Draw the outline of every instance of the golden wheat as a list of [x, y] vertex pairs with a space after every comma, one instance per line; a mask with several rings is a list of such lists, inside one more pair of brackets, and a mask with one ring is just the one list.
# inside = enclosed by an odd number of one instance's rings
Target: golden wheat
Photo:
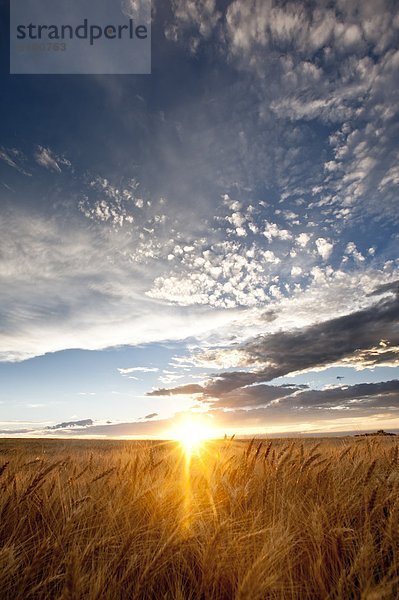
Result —
[[337, 440], [259, 441], [245, 442], [232, 439], [208, 442], [189, 463], [176, 442], [61, 441], [51, 440], [4, 440], [0, 442], [0, 599], [36, 599], [90, 600], [147, 599], [194, 600], [341, 599], [384, 600], [399, 598], [399, 477], [398, 442], [395, 438], [374, 440], [360, 438]]

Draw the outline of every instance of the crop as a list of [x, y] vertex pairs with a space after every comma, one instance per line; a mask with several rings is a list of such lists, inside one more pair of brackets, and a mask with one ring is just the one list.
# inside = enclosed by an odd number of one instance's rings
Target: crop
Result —
[[209, 441], [194, 455], [186, 456], [177, 442], [72, 440], [0, 440], [0, 599], [38, 599], [87, 600], [150, 599], [190, 600], [343, 599], [381, 600], [399, 598], [399, 478], [398, 439], [345, 438], [317, 440]]

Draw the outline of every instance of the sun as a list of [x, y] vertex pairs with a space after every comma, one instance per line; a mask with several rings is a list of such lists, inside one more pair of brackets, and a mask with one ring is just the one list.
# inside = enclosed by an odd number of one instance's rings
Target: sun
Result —
[[191, 456], [193, 453], [198, 452], [200, 448], [206, 440], [208, 440], [215, 436], [214, 431], [199, 419], [188, 418], [179, 423], [172, 433], [172, 437], [179, 442], [187, 456]]

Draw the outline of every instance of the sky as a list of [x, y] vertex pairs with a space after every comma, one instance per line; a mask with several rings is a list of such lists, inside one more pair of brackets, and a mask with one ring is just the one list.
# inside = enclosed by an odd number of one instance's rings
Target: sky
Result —
[[[1, 34], [0, 115], [0, 435], [167, 437], [181, 418], [200, 418], [219, 434], [318, 434], [399, 428], [399, 115], [399, 8], [394, 0], [281, 1], [257, 0], [164, 0], [153, 3], [151, 75], [9, 75], [8, 37]], [[6, 32], [9, 15], [1, 1], [1, 32]]]

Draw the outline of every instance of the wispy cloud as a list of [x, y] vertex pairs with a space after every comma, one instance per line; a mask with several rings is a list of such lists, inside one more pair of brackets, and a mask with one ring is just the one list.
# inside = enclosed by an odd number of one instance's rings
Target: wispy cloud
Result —
[[10, 167], [16, 170], [22, 174], [26, 176], [32, 175], [22, 166], [26, 160], [22, 152], [15, 148], [7, 149], [0, 147], [0, 159], [4, 162]]
[[41, 166], [47, 169], [52, 170], [58, 173], [61, 173], [61, 169], [57, 161], [58, 159], [52, 152], [49, 148], [41, 147], [43, 146], [38, 146], [36, 151], [34, 155], [35, 161]]
[[74, 217], [67, 226], [49, 217], [45, 218], [34, 213], [11, 214], [0, 222], [2, 261], [0, 266], [2, 331], [0, 359], [13, 361], [73, 347], [96, 349], [112, 346], [182, 338], [203, 333], [231, 321], [234, 315], [216, 311], [211, 314], [205, 309], [193, 309], [183, 314], [178, 309], [146, 297], [145, 292], [151, 281], [151, 275], [130, 259], [129, 238], [119, 238], [113, 230], [87, 227]]
[[122, 368], [118, 368], [119, 373], [123, 375], [125, 375], [136, 372], [149, 373], [154, 372], [158, 372], [160, 368], [154, 367], [148, 367], [136, 366], [134, 367]]

